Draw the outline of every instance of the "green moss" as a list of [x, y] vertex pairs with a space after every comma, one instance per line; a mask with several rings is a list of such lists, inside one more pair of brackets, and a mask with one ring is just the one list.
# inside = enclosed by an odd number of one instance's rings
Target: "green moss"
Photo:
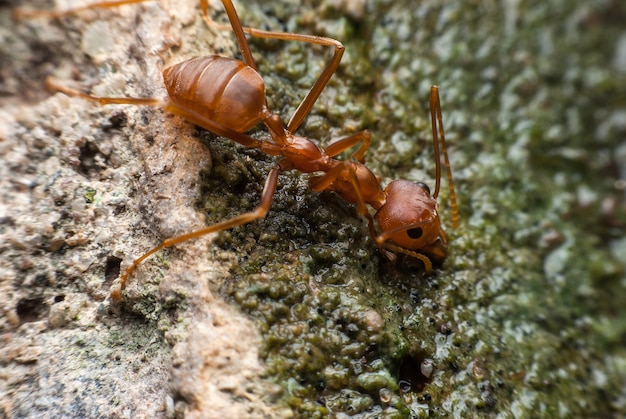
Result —
[[[257, 320], [264, 337], [263, 357], [268, 366], [268, 373], [278, 382], [287, 385], [284, 402], [307, 416], [326, 415], [329, 411], [316, 400], [329, 397], [335, 413], [342, 405], [347, 411], [364, 412], [376, 404], [370, 393], [377, 397], [382, 387], [396, 394], [398, 388], [393, 375], [401, 357], [412, 349], [411, 338], [417, 336], [412, 331], [407, 338], [398, 331], [404, 304], [389, 294], [394, 288], [375, 280], [379, 261], [367, 236], [365, 224], [354, 216], [353, 208], [340, 201], [332, 194], [316, 194], [308, 191], [301, 177], [287, 174], [282, 178], [271, 210], [266, 218], [221, 235], [217, 242], [224, 249], [237, 248], [239, 260], [222, 291]], [[255, 199], [246, 198], [248, 206], [239, 204], [241, 211], [250, 210], [258, 200], [258, 189], [253, 178], [235, 193], [220, 179], [218, 170], [210, 182], [215, 188], [206, 201], [212, 203], [219, 196], [235, 200], [249, 189], [254, 191]], [[227, 144], [218, 141], [210, 144], [218, 156]], [[262, 157], [250, 163], [269, 169], [271, 163]], [[279, 240], [267, 240], [267, 234], [283, 238]], [[360, 389], [344, 395], [345, 388]], [[382, 330], [386, 321], [391, 325], [388, 331]], [[245, 159], [241, 150], [236, 150], [238, 158]]]
[[[514, 7], [476, 2], [452, 4], [376, 1], [362, 20], [339, 21], [347, 51], [345, 60], [299, 133], [325, 144], [330, 139], [367, 127], [374, 137], [366, 162], [385, 182], [398, 177], [431, 182], [434, 175], [427, 98], [430, 84], [440, 84], [445, 124], [460, 205], [461, 229], [450, 232], [450, 255], [443, 268], [431, 277], [388, 263], [379, 256], [354, 208], [332, 194], [309, 192], [305, 179], [295, 173], [283, 174], [268, 217], [222, 234], [216, 243], [223, 249], [236, 251], [238, 261], [221, 292], [255, 320], [264, 337], [262, 354], [270, 376], [284, 387], [284, 401], [303, 417], [349, 414], [363, 417], [540, 415], [602, 416], [623, 415], [624, 338], [626, 321], [625, 265], [614, 249], [623, 249], [625, 212], [623, 191], [618, 188], [624, 164], [615, 151], [624, 138], [624, 126], [610, 121], [625, 107], [626, 77], [610, 65], [625, 13], [621, 5], [523, 1]], [[215, 169], [205, 177], [206, 211], [214, 222], [256, 207], [272, 158], [211, 138]], [[267, 81], [270, 104], [286, 121], [318, 74], [324, 51], [307, 45], [253, 41], [261, 72]], [[335, 22], [337, 14], [329, 5], [317, 10], [305, 5], [272, 4], [262, 11], [270, 23], [279, 15], [283, 26], [298, 32], [317, 33], [325, 22]], [[448, 191], [444, 186], [440, 198], [442, 219], [449, 226]], [[432, 377], [418, 374], [424, 357], [434, 360]], [[258, 22], [244, 11], [243, 20], [252, 27]]]
[[90, 187], [87, 187], [85, 190], [83, 195], [85, 200], [85, 203], [90, 204], [94, 202], [95, 196], [97, 192], [96, 190]]

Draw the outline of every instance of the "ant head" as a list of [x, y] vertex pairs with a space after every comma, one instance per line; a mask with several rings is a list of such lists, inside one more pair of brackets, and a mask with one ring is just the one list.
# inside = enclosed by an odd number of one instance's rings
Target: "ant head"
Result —
[[381, 232], [376, 239], [378, 246], [413, 256], [418, 252], [434, 259], [435, 262], [441, 262], [446, 257], [447, 245], [447, 239], [442, 229], [437, 207], [437, 200], [431, 196], [429, 187], [423, 183], [416, 183], [404, 180], [397, 180], [390, 183], [385, 189], [386, 200], [384, 205], [379, 208], [374, 217]]

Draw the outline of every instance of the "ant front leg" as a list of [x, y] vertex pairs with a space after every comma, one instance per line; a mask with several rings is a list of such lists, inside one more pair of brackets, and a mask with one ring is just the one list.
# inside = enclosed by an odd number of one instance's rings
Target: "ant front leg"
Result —
[[121, 276], [119, 286], [114, 289], [111, 293], [111, 299], [118, 301], [121, 299], [121, 292], [125, 289], [128, 278], [142, 262], [155, 253], [165, 248], [212, 233], [223, 231], [238, 226], [246, 224], [258, 219], [265, 217], [270, 208], [277, 186], [278, 176], [283, 169], [279, 164], [270, 170], [268, 177], [263, 190], [260, 203], [255, 210], [234, 217], [205, 228], [164, 240], [157, 246], [145, 253], [133, 262], [125, 271]]
[[349, 149], [359, 143], [361, 144], [357, 151], [351, 155], [351, 158], [355, 159], [361, 163], [364, 163], [364, 157], [365, 153], [369, 148], [371, 141], [371, 136], [369, 131], [365, 130], [341, 139], [329, 145], [324, 151], [329, 157], [334, 157], [346, 150]]
[[[310, 178], [309, 183], [310, 189], [316, 192], [320, 192], [324, 190], [332, 190], [336, 192], [348, 201], [356, 203], [357, 207], [357, 213], [367, 219], [369, 231], [372, 238], [378, 237], [374, 224], [374, 220], [367, 207], [366, 195], [370, 197], [379, 195], [380, 191], [378, 182], [374, 175], [362, 164], [350, 161], [340, 161], [337, 165], [322, 175]], [[361, 173], [361, 180], [358, 174]]]

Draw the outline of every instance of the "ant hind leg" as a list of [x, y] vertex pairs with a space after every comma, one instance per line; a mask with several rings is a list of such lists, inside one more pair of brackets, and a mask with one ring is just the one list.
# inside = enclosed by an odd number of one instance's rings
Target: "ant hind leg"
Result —
[[154, 98], [143, 98], [121, 97], [100, 97], [87, 94], [66, 86], [59, 84], [51, 77], [47, 77], [45, 81], [45, 85], [48, 90], [54, 92], [60, 92], [73, 97], [78, 97], [82, 99], [102, 105], [111, 104], [147, 105], [150, 106], [161, 106], [165, 104], [160, 99]]
[[135, 4], [156, 0], [120, 0], [116, 1], [104, 1], [64, 10], [58, 11], [32, 10], [17, 8], [13, 10], [13, 16], [15, 19], [34, 18], [40, 18], [57, 19], [69, 15], [78, 13], [86, 10], [97, 9], [114, 8], [123, 5]]
[[278, 176], [283, 169], [278, 165], [270, 170], [269, 174], [264, 187], [259, 205], [253, 211], [242, 214], [210, 226], [188, 233], [167, 239], [138, 258], [127, 268], [121, 276], [119, 285], [111, 291], [111, 298], [116, 301], [120, 301], [122, 291], [125, 289], [128, 278], [142, 262], [155, 253], [165, 248], [212, 233], [223, 231], [238, 226], [246, 224], [258, 219], [265, 217], [270, 208], [277, 186]]

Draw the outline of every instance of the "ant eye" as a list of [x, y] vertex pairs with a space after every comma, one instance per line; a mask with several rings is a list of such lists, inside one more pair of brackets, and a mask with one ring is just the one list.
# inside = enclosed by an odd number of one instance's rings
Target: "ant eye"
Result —
[[422, 188], [430, 195], [430, 190], [429, 186], [422, 182], [416, 182], [416, 185]]
[[423, 233], [423, 231], [421, 227], [415, 227], [417, 228], [412, 228], [407, 230], [407, 233], [409, 237], [413, 239], [417, 239], [421, 237]]

